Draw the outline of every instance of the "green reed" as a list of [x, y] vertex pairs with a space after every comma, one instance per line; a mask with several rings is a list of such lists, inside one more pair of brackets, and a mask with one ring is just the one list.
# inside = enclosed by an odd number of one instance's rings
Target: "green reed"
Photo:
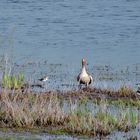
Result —
[[3, 88], [14, 89], [18, 89], [22, 87], [25, 83], [25, 79], [23, 74], [21, 73], [20, 73], [17, 75], [10, 75], [6, 73], [3, 74], [2, 82], [2, 86]]

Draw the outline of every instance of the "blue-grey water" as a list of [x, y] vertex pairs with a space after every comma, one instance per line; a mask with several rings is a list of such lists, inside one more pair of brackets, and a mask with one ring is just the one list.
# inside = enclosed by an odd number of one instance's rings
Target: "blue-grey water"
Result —
[[[109, 136], [100, 138], [98, 137], [94, 138], [86, 137], [81, 136], [81, 137], [65, 135], [52, 135], [44, 133], [36, 134], [37, 133], [23, 132], [18, 132], [8, 131], [6, 132], [0, 131], [0, 138], [3, 140], [14, 140], [12, 139], [17, 140], [100, 140], [98, 139], [105, 140], [127, 140], [131, 138], [137, 138], [138, 140], [139, 136], [139, 127], [136, 133], [133, 129], [131, 133], [121, 132], [113, 133]], [[7, 134], [8, 132], [8, 136]]]
[[[136, 89], [136, 83], [140, 82], [140, 0], [1, 0], [0, 3], [0, 72], [0, 79], [2, 76], [3, 68], [6, 64], [9, 71], [12, 69], [15, 73], [20, 71], [24, 73], [28, 82], [37, 83], [39, 78], [47, 74], [49, 76], [49, 80], [44, 85], [45, 89], [59, 89], [64, 90], [77, 88], [76, 76], [78, 75], [81, 65], [81, 60], [83, 57], [87, 59], [88, 63], [88, 71], [94, 76], [94, 83], [92, 86], [105, 88], [109, 87], [114, 88], [124, 84]], [[3, 59], [8, 61], [3, 64]], [[43, 136], [42, 139], [46, 139]]]
[[[81, 58], [85, 57], [88, 61], [88, 69], [94, 77], [94, 86], [100, 86], [109, 87], [117, 86], [123, 83], [136, 88], [135, 84], [140, 81], [140, 27], [140, 0], [101, 0], [103, 1], [95, 0], [39, 0], [0, 0], [0, 55], [7, 55], [10, 59], [15, 64], [14, 69], [24, 71], [25, 75], [28, 75], [28, 80], [37, 82], [37, 79], [47, 74], [49, 77], [48, 88], [60, 88], [67, 89], [68, 87], [72, 88], [77, 86], [76, 79], [78, 72], [79, 74]], [[112, 80], [116, 84], [112, 85]]]

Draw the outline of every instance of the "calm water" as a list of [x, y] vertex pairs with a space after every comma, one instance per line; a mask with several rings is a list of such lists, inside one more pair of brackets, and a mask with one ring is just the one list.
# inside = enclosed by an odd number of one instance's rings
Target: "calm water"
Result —
[[15, 69], [18, 70], [24, 71], [28, 78], [37, 83], [37, 79], [46, 74], [49, 76], [48, 88], [51, 89], [62, 88], [60, 89], [75, 88], [77, 85], [75, 78], [79, 72], [81, 58], [86, 57], [88, 61], [88, 69], [95, 79], [95, 86], [102, 86], [106, 87], [109, 86], [113, 87], [123, 83], [126, 83], [134, 87], [136, 83], [140, 81], [140, 4], [140, 0], [60, 0], [0, 0], [0, 56], [7, 54], [15, 64]]
[[[18, 140], [96, 140], [101, 139], [97, 137], [97, 138], [82, 137], [82, 136], [80, 137], [63, 135], [59, 136], [61, 135], [50, 135], [45, 133], [35, 134], [37, 133], [23, 132], [16, 132], [8, 131], [6, 132], [0, 131], [0, 138], [5, 140], [13, 140], [11, 139]], [[119, 132], [114, 134], [114, 133], [109, 136], [101, 138], [103, 139], [101, 140], [127, 140], [131, 138], [134, 138], [136, 136], [138, 139], [139, 137], [139, 130], [135, 131], [127, 132]], [[8, 132], [8, 136], [7, 134]]]

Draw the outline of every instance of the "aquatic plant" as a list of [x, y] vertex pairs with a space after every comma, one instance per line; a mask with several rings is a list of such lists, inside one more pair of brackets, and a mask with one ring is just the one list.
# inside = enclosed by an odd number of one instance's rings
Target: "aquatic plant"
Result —
[[25, 79], [23, 74], [21, 73], [20, 73], [17, 75], [10, 75], [6, 73], [3, 74], [2, 82], [2, 86], [3, 88], [14, 89], [18, 89], [22, 87], [25, 83]]
[[65, 110], [62, 101], [60, 101], [60, 100], [57, 95], [52, 93], [40, 94], [35, 94], [31, 93], [25, 94], [16, 93], [12, 94], [8, 94], [2, 93], [0, 96], [0, 127], [21, 128], [25, 128], [32, 129], [37, 127], [42, 128], [46, 128], [51, 127], [51, 130], [58, 130], [62, 132], [84, 135], [94, 135], [92, 136], [101, 135], [106, 135], [110, 133], [115, 130], [127, 131], [131, 128], [135, 128], [138, 122], [138, 114], [135, 114], [130, 110], [125, 113], [121, 110], [119, 116], [117, 116], [113, 115], [108, 112], [99, 110], [95, 115], [91, 110], [87, 109], [87, 103], [75, 102], [74, 104], [71, 100], [67, 102], [71, 105], [69, 107], [69, 111]]
[[107, 100], [108, 104], [110, 104], [120, 107], [124, 108], [122, 107], [134, 107], [134, 106], [138, 108], [140, 108], [140, 100], [138, 99], [134, 100], [130, 98], [131, 99], [125, 99], [111, 100]]
[[126, 111], [128, 112], [124, 112], [120, 114], [120, 116], [117, 126], [119, 130], [122, 130], [127, 132], [130, 128], [136, 128], [136, 126], [138, 123], [138, 114], [131, 111], [132, 112]]
[[133, 90], [129, 87], [125, 85], [123, 85], [123, 87], [122, 85], [118, 91], [120, 96], [127, 97], [131, 97], [133, 94]]

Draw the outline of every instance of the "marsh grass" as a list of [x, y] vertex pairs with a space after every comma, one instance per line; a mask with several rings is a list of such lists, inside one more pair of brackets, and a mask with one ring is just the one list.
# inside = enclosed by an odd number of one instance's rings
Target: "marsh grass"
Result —
[[25, 79], [23, 74], [21, 73], [20, 73], [16, 75], [10, 75], [6, 73], [3, 74], [2, 82], [2, 86], [3, 88], [14, 89], [18, 89], [24, 86], [25, 82]]
[[43, 97], [43, 96], [34, 95], [36, 96], [30, 94], [25, 96], [21, 96], [18, 94], [13, 97], [3, 94], [1, 97], [1, 105], [0, 103], [1, 109], [1, 120], [0, 118], [1, 125], [3, 124], [8, 127], [23, 127], [32, 128], [36, 126], [44, 126], [53, 124], [57, 124], [65, 122], [63, 119], [63, 116], [64, 114], [62, 110], [58, 104], [60, 104], [54, 98], [49, 100], [50, 99], [44, 98]]
[[119, 95], [123, 97], [131, 97], [131, 96], [134, 92], [131, 88], [125, 85], [123, 85], [123, 87], [122, 85], [118, 91]]
[[135, 113], [131, 111], [126, 111], [128, 112], [125, 112], [121, 114], [120, 115], [119, 121], [117, 126], [119, 130], [121, 130], [126, 131], [126, 132], [132, 128], [134, 128], [132, 129], [136, 128], [137, 125], [139, 120], [138, 117], [139, 119], [138, 114], [139, 113]]
[[102, 110], [99, 111], [95, 114], [94, 115], [88, 107], [87, 102], [77, 102], [73, 103], [72, 101], [68, 101], [70, 105], [69, 106], [68, 111], [65, 110], [62, 101], [58, 98], [57, 94], [50, 94], [52, 95], [44, 94], [34, 94], [30, 93], [26, 94], [17, 93], [13, 94], [8, 94], [2, 93], [0, 96], [0, 127], [7, 128], [20, 128], [33, 129], [38, 127], [38, 128], [42, 129], [46, 128], [48, 129], [50, 127], [49, 131], [62, 132], [73, 134], [93, 136], [110, 134], [112, 131], [116, 130], [127, 131], [132, 128], [135, 128], [138, 122], [138, 114], [134, 114], [131, 110], [125, 113], [121, 111], [120, 110], [120, 115], [117, 117], [107, 112]]
[[112, 105], [118, 107], [124, 108], [129, 107], [130, 108], [135, 107], [139, 109], [140, 109], [140, 100], [138, 99], [134, 100], [130, 98], [131, 99], [123, 99], [117, 98], [119, 99], [105, 99], [107, 100], [99, 99], [101, 100], [97, 99], [92, 100], [93, 103], [98, 105], [105, 104]]
[[136, 108], [140, 109], [140, 100], [138, 99], [135, 100], [131, 99], [127, 100], [129, 99], [120, 99], [116, 100], [107, 100], [108, 104], [110, 104], [114, 105], [118, 107], [131, 107], [129, 108], [134, 107], [138, 107]]

